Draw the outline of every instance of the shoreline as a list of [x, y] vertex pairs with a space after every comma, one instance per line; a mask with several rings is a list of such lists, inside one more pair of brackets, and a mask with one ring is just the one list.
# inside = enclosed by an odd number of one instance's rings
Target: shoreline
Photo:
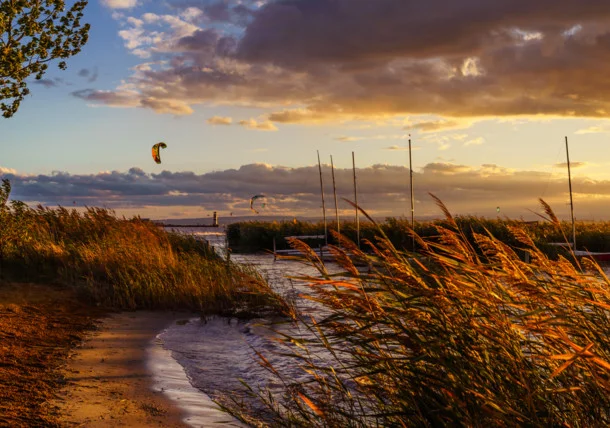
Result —
[[73, 354], [62, 371], [66, 382], [56, 398], [50, 403], [57, 408], [59, 422], [65, 426], [105, 427], [109, 426], [140, 427], [189, 427], [185, 420], [189, 416], [176, 402], [172, 400], [159, 389], [155, 390], [155, 376], [148, 365], [148, 356], [152, 343], [160, 332], [173, 322], [194, 316], [192, 314], [169, 312], [137, 311], [114, 313], [101, 319], [98, 331], [89, 334], [80, 347], [76, 348]]
[[26, 283], [0, 281], [0, 336], [4, 345], [0, 348], [0, 382], [3, 386], [0, 392], [0, 425], [4, 426], [171, 427], [189, 427], [212, 426], [239, 427], [243, 425], [220, 409], [206, 394], [192, 386], [183, 368], [163, 346], [163, 333], [172, 325], [179, 329], [181, 324], [175, 322], [191, 320], [199, 315], [188, 312], [154, 311], [112, 312], [83, 302], [72, 288], [59, 285]]
[[239, 422], [220, 410], [210, 397], [191, 385], [181, 365], [171, 357], [171, 352], [163, 347], [161, 337], [167, 328], [173, 324], [195, 318], [196, 314], [179, 312], [135, 311], [111, 314], [100, 321], [100, 328], [85, 339], [81, 347], [76, 349], [63, 371], [67, 384], [52, 405], [57, 406], [61, 424], [70, 426], [105, 427], [109, 426], [140, 427], [209, 427], [215, 425], [229, 427], [243, 426]]
[[172, 352], [164, 347], [162, 336], [167, 333], [167, 329], [158, 334], [148, 349], [147, 363], [155, 382], [152, 387], [154, 391], [161, 392], [183, 411], [184, 416], [183, 421], [192, 427], [204, 428], [213, 426], [230, 427], [246, 427], [230, 415], [222, 411], [207, 394], [192, 386], [184, 369], [172, 356]]

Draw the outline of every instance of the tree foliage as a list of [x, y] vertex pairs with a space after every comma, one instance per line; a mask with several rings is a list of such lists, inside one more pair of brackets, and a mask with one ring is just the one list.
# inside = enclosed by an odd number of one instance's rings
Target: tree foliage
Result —
[[[49, 61], [68, 58], [78, 53], [88, 40], [89, 24], [81, 24], [84, 9], [89, 0], [76, 0], [71, 7], [67, 8], [64, 0], [0, 0], [0, 97], [2, 114], [6, 119], [16, 113], [22, 100], [29, 92], [26, 79], [33, 74], [38, 81], [46, 73]], [[58, 65], [63, 71], [66, 67], [66, 61], [60, 61]]]

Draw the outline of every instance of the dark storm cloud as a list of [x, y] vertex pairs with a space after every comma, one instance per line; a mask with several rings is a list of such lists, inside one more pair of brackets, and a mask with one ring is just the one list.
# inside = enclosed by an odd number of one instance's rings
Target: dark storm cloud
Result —
[[530, 31], [542, 31], [555, 34], [586, 21], [602, 21], [610, 16], [610, 3], [604, 0], [494, 0], [433, 0], [427, 1], [405, 0], [283, 0], [269, 3], [258, 11], [240, 43], [239, 54], [250, 61], [267, 61], [281, 64], [302, 65], [313, 62], [338, 63], [373, 60], [386, 61], [405, 56], [412, 58], [457, 57], [475, 55], [490, 46], [511, 43], [516, 37], [509, 31], [514, 28]]
[[[547, 115], [574, 117], [609, 117], [610, 111], [610, 38], [610, 2], [606, 0], [461, 0], [278, 0], [265, 3], [221, 1], [185, 1], [172, 3], [185, 18], [161, 16], [151, 19], [126, 21], [127, 29], [121, 31], [134, 55], [149, 55], [166, 62], [137, 70], [129, 80], [130, 93], [122, 89], [73, 94], [90, 101], [116, 106], [147, 107], [161, 113], [190, 114], [195, 104], [214, 103], [271, 107], [277, 109], [268, 116], [270, 121], [300, 123], [412, 114], [434, 114], [449, 118], [490, 116]], [[239, 7], [248, 18], [232, 29], [213, 23], [233, 18]], [[451, 124], [451, 119], [443, 123], [414, 124], [423, 131]], [[162, 22], [174, 26], [161, 34], [157, 28]]]
[[191, 8], [199, 9], [202, 13], [202, 19], [212, 22], [225, 23], [232, 23], [238, 25], [246, 25], [248, 20], [252, 18], [256, 9], [254, 1], [246, 1], [216, 0], [178, 0], [170, 3], [170, 7], [180, 10]]
[[[215, 210], [248, 213], [251, 195], [263, 193], [268, 196], [269, 213], [280, 215], [318, 215], [320, 211], [319, 178], [317, 166], [296, 168], [274, 167], [262, 164], [249, 164], [239, 168], [202, 174], [164, 171], [157, 174], [148, 174], [136, 167], [126, 172], [113, 172], [88, 175], [75, 175], [59, 172], [48, 175], [21, 175], [14, 171], [0, 168], [3, 178], [9, 178], [13, 186], [12, 198], [49, 205], [105, 206], [116, 209], [148, 209], [152, 207], [192, 206]], [[503, 215], [518, 217], [531, 215], [528, 209], [538, 209], [538, 198], [542, 197], [554, 206], [560, 215], [565, 211], [568, 194], [565, 177], [530, 171], [516, 172], [494, 165], [484, 165], [478, 168], [438, 162], [429, 164], [414, 173], [414, 187], [418, 216], [439, 215], [439, 211], [428, 194], [433, 193], [444, 201], [454, 214], [496, 215], [496, 207], [501, 205]], [[359, 203], [368, 211], [378, 216], [403, 214], [409, 211], [408, 169], [400, 166], [375, 165], [357, 170]], [[607, 218], [607, 205], [610, 193], [610, 181], [597, 181], [582, 176], [573, 178], [574, 194], [581, 217]], [[339, 198], [353, 199], [352, 169], [335, 168], [337, 190]], [[326, 195], [332, 195], [329, 165], [323, 165]], [[352, 211], [348, 204], [341, 200], [340, 208], [345, 214]]]
[[177, 42], [177, 47], [185, 50], [186, 51], [209, 51], [214, 52], [220, 37], [218, 33], [214, 30], [198, 30], [190, 36], [183, 37]]

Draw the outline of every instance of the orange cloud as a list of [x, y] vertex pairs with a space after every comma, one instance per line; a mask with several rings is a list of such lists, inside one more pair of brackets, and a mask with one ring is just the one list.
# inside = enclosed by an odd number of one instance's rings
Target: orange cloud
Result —
[[207, 123], [213, 125], [231, 125], [232, 123], [232, 118], [228, 117], [227, 117], [214, 116], [208, 119], [207, 118]]
[[238, 122], [238, 124], [249, 129], [265, 131], [277, 131], [278, 129], [272, 122], [268, 121], [257, 122], [255, 119], [251, 119], [247, 120], [242, 120]]

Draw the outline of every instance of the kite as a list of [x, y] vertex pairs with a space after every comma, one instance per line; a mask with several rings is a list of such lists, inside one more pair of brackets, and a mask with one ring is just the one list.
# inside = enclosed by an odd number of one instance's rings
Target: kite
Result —
[[500, 211], [500, 209], [499, 205], [496, 209], [497, 213], [501, 212]]
[[167, 148], [167, 145], [163, 142], [161, 142], [154, 145], [153, 144], [152, 151], [152, 156], [154, 160], [157, 164], [161, 163], [160, 153], [160, 149], [163, 148]]
[[[254, 204], [256, 200], [261, 199], [265, 199], [266, 197], [266, 195], [262, 194], [257, 194], [252, 197], [250, 201], [250, 208], [254, 213], [258, 214], [259, 212], [254, 208]], [[261, 208], [265, 208], [266, 204], [264, 201], [261, 205]]]

